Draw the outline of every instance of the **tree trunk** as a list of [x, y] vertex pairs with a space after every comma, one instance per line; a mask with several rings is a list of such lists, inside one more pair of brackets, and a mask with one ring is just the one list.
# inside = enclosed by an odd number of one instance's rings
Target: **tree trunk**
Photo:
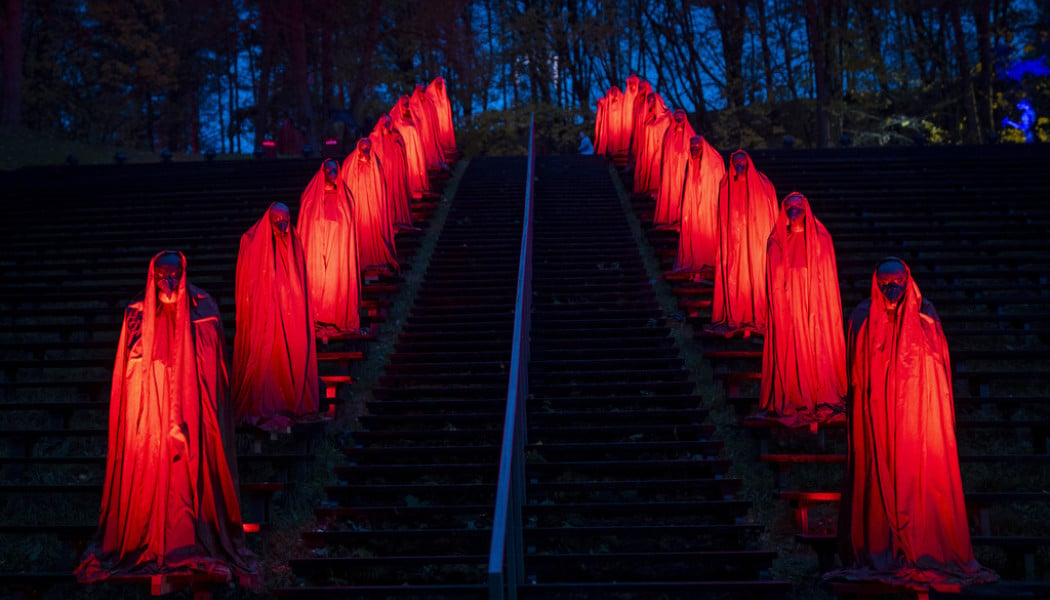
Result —
[[980, 125], [978, 121], [976, 101], [974, 95], [974, 89], [961, 20], [959, 5], [953, 2], [949, 4], [949, 14], [954, 32], [956, 60], [960, 74], [961, 98], [965, 110], [967, 122], [963, 132], [964, 140], [968, 143], [974, 144], [979, 143], [981, 138]]
[[772, 53], [769, 43], [769, 34], [765, 0], [757, 2], [759, 22], [759, 35], [761, 43], [764, 73], [765, 77], [765, 96], [767, 104], [771, 104], [777, 99], [774, 85]]
[[299, 127], [306, 130], [306, 143], [317, 149], [316, 123], [314, 122], [307, 68], [306, 35], [302, 0], [290, 0], [287, 5], [288, 11], [288, 19], [287, 23], [290, 28], [289, 36], [291, 55], [291, 79], [290, 83], [295, 91]]
[[0, 20], [0, 52], [3, 58], [2, 72], [0, 76], [2, 83], [2, 92], [0, 92], [0, 130], [10, 130], [21, 126], [22, 83], [23, 79], [23, 46], [22, 42], [23, 24], [23, 0], [4, 0]]
[[811, 58], [814, 70], [817, 129], [817, 146], [822, 148], [829, 147], [830, 138], [830, 117], [829, 112], [830, 104], [828, 74], [826, 51], [824, 40], [825, 34], [824, 25], [820, 17], [822, 11], [818, 10], [818, 0], [805, 0], [806, 18], [807, 31]]
[[982, 130], [986, 139], [994, 140], [996, 126], [993, 116], [993, 91], [992, 87], [994, 63], [994, 57], [991, 44], [990, 0], [976, 0], [973, 9], [979, 57], [981, 67], [977, 84], [976, 101], [978, 105], [978, 116]]

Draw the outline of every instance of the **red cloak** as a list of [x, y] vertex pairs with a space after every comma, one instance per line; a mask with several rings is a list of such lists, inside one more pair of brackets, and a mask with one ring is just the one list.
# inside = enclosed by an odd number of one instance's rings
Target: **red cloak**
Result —
[[674, 270], [692, 272], [699, 272], [706, 268], [713, 268], [716, 260], [717, 247], [718, 193], [720, 183], [725, 175], [725, 167], [723, 157], [701, 136], [701, 149], [699, 157], [690, 156], [687, 163], [681, 203], [681, 220], [678, 249]]
[[847, 467], [840, 509], [839, 541], [842, 561], [847, 567], [825, 577], [878, 581], [916, 586], [970, 584], [997, 580], [997, 575], [974, 560], [958, 461], [949, 353], [942, 327], [932, 304], [924, 299], [907, 269], [907, 285], [895, 308], [886, 300], [873, 277], [870, 299], [861, 302], [851, 315], [849, 324], [850, 394]]
[[339, 177], [353, 193], [353, 215], [357, 233], [358, 255], [358, 266], [360, 270], [375, 268], [397, 270], [398, 266], [394, 242], [393, 209], [387, 196], [382, 173], [379, 162], [370, 148], [366, 153], [362, 148], [370, 143], [367, 138], [359, 141], [356, 149], [344, 160]]
[[360, 327], [360, 277], [358, 267], [358, 239], [353, 214], [354, 197], [341, 178], [337, 179], [335, 190], [327, 191], [325, 187], [325, 176], [322, 167], [313, 177], [302, 194], [297, 222], [297, 228], [304, 251], [307, 271], [309, 310], [317, 324], [334, 328], [338, 332], [357, 332]]
[[256, 573], [256, 558], [246, 549], [237, 493], [236, 445], [224, 347], [225, 339], [217, 305], [206, 293], [186, 282], [185, 257], [179, 252], [183, 270], [172, 305], [158, 301], [153, 266], [162, 253], [151, 260], [145, 293], [125, 309], [112, 380], [106, 469], [98, 531], [74, 574], [81, 583], [102, 581], [113, 575], [195, 572], [247, 575]]
[[611, 154], [612, 141], [619, 127], [618, 116], [616, 110], [622, 93], [617, 86], [612, 86], [602, 98], [598, 100], [596, 112], [595, 131], [595, 151], [597, 155], [606, 156]]
[[[630, 115], [625, 115], [625, 130], [628, 137], [626, 150], [629, 163], [633, 158], [633, 149], [635, 145], [641, 143], [636, 137], [639, 133], [636, 129], [644, 120], [647, 110], [647, 99], [650, 93], [654, 93], [650, 83], [640, 78], [633, 76], [635, 81], [633, 96], [626, 98], [630, 101], [625, 110], [630, 111]], [[627, 90], [632, 89], [631, 79], [629, 76]]]
[[633, 191], [637, 194], [655, 194], [659, 187], [659, 178], [663, 141], [666, 132], [672, 121], [672, 114], [660, 96], [653, 93], [653, 100], [640, 126], [639, 143], [633, 148], [634, 154], [634, 183]]
[[662, 146], [659, 185], [654, 213], [654, 226], [678, 229], [681, 218], [681, 204], [687, 166], [689, 159], [690, 141], [695, 133], [682, 110], [681, 117], [674, 120], [665, 132]]
[[246, 422], [268, 430], [284, 430], [297, 417], [318, 412], [319, 392], [315, 337], [312, 317], [309, 310], [305, 254], [300, 240], [292, 226], [284, 236], [275, 233], [270, 218], [273, 205], [241, 238], [235, 280], [236, 324], [233, 370], [233, 394], [239, 422]]
[[405, 145], [409, 182], [409, 187], [413, 197], [422, 198], [430, 189], [424, 145], [421, 135], [410, 113], [400, 109], [400, 104], [396, 104], [389, 114], [393, 126], [401, 135]]
[[409, 186], [406, 152], [402, 136], [391, 127], [392, 123], [388, 115], [383, 115], [369, 136], [372, 141], [372, 150], [376, 155], [382, 170], [384, 182], [395, 226], [412, 227], [411, 202], [412, 195]]
[[760, 402], [766, 416], [793, 428], [844, 416], [846, 388], [845, 349], [840, 296], [835, 253], [831, 236], [812, 212], [805, 197], [795, 193], [803, 199], [804, 219], [802, 226], [792, 230], [783, 204], [767, 245], [766, 283], [768, 302], [768, 321], [764, 340]]
[[746, 158], [747, 166], [745, 173], [738, 176], [730, 165], [719, 186], [718, 217], [718, 252], [716, 260], [712, 315], [712, 324], [707, 330], [727, 335], [738, 331], [764, 333], [766, 325], [767, 302], [765, 285], [766, 247], [777, 213], [777, 201], [774, 187], [767, 177], [755, 168], [749, 156], [742, 150], [737, 150], [730, 156], [742, 155]]
[[439, 170], [444, 163], [443, 159], [432, 129], [427, 120], [427, 115], [418, 104], [418, 101], [414, 102], [410, 96], [403, 94], [392, 109], [391, 116], [396, 112], [401, 114], [404, 119], [413, 123], [419, 135], [420, 143], [425, 165], [427, 170]]
[[422, 84], [417, 85], [409, 101], [409, 107], [417, 122], [422, 124], [426, 131], [424, 138], [430, 145], [432, 158], [428, 160], [428, 168], [432, 170], [448, 170], [449, 167], [445, 160], [445, 152], [441, 142], [441, 136], [436, 109]]
[[450, 102], [448, 98], [446, 83], [444, 77], [438, 76], [432, 80], [425, 90], [426, 95], [434, 107], [440, 144], [446, 157], [456, 156], [457, 148]]

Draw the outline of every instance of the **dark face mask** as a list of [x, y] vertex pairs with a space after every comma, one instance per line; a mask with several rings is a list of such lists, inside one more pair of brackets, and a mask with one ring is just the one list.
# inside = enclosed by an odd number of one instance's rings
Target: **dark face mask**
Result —
[[885, 284], [879, 284], [878, 288], [889, 303], [895, 306], [903, 296], [906, 288], [902, 285], [897, 283], [887, 283]]

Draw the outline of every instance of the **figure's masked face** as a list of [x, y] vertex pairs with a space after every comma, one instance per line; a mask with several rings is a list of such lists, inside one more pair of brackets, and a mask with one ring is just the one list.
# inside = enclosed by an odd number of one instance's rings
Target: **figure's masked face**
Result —
[[392, 118], [388, 115], [384, 115], [380, 117], [379, 122], [382, 129], [386, 130], [390, 130], [392, 126]]
[[702, 153], [702, 142], [700, 136], [694, 136], [690, 141], [690, 156], [693, 158], [699, 158]]
[[326, 160], [323, 165], [322, 169], [325, 177], [326, 183], [330, 185], [334, 185], [338, 177], [339, 170], [339, 166], [337, 162], [333, 160]]
[[370, 158], [370, 154], [372, 146], [371, 140], [367, 138], [362, 138], [364, 139], [359, 140], [357, 147], [360, 153], [360, 158], [362, 161], [366, 161]]
[[290, 229], [290, 212], [287, 206], [282, 203], [273, 204], [269, 212], [270, 222], [274, 232], [279, 237], [283, 237], [287, 236]]
[[906, 268], [903, 264], [895, 260], [891, 260], [883, 263], [879, 266], [876, 275], [876, 283], [879, 290], [891, 307], [895, 307], [903, 296], [905, 292], [908, 277]]
[[800, 225], [804, 223], [805, 207], [805, 201], [802, 195], [795, 193], [791, 193], [784, 201], [785, 212], [790, 226]]
[[632, 74], [627, 79], [627, 91], [631, 93], [636, 92], [639, 84], [639, 79], [636, 75]]
[[745, 174], [748, 166], [747, 158], [741, 154], [734, 154], [731, 161], [734, 177], [738, 177]]
[[154, 263], [154, 279], [158, 300], [164, 304], [171, 304], [175, 302], [180, 280], [182, 279], [183, 271], [181, 259], [176, 253], [167, 253], [157, 259]]
[[679, 109], [674, 111], [673, 116], [674, 123], [676, 128], [681, 128], [686, 120], [686, 115], [685, 111]]

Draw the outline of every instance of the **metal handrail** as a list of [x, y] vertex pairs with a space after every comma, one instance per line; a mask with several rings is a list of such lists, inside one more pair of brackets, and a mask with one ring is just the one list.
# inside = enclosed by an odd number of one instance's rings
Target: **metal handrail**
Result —
[[488, 575], [489, 597], [495, 600], [516, 599], [517, 586], [524, 582], [524, 555], [522, 509], [525, 500], [524, 449], [526, 438], [526, 420], [525, 402], [528, 394], [529, 335], [531, 319], [533, 182], [535, 169], [534, 138], [534, 114], [530, 117], [528, 161], [525, 194], [525, 206], [519, 265], [512, 352], [494, 517], [489, 559]]

